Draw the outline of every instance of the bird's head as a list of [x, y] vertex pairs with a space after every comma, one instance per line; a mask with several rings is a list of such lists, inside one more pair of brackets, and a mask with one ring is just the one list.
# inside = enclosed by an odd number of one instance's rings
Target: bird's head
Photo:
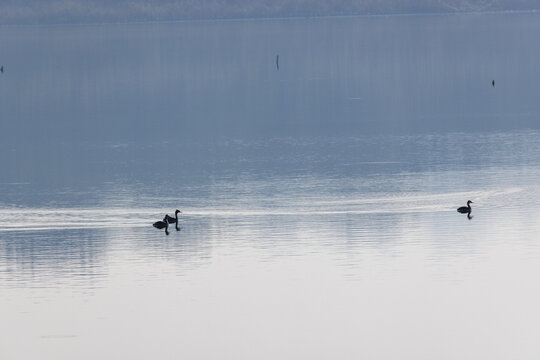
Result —
[[179, 210], [177, 209], [176, 208], [175, 215], [179, 213], [183, 213]]
[[474, 202], [470, 200], [468, 200], [467, 205], [469, 205]]

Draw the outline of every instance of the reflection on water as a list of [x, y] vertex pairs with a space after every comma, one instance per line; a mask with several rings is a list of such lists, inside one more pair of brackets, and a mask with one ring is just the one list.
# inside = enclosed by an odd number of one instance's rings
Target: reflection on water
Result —
[[[57, 184], [5, 183], [0, 186], [8, 191], [0, 211], [0, 302], [6, 322], [1, 325], [3, 357], [90, 358], [105, 356], [105, 351], [90, 346], [98, 341], [114, 352], [125, 339], [138, 343], [127, 351], [131, 358], [166, 357], [173, 353], [202, 359], [222, 354], [237, 358], [271, 358], [293, 354], [318, 358], [329, 356], [420, 357], [438, 356], [448, 340], [478, 356], [500, 358], [514, 352], [516, 348], [486, 346], [496, 339], [523, 344], [519, 353], [527, 357], [536, 342], [528, 337], [540, 315], [535, 309], [540, 292], [535, 280], [540, 256], [538, 240], [540, 210], [537, 160], [540, 144], [535, 130], [511, 133], [426, 135], [412, 137], [320, 138], [298, 141], [276, 140], [208, 145], [211, 170], [197, 167], [180, 159], [181, 167], [171, 167], [161, 179], [147, 182], [145, 169], [156, 165], [143, 159], [111, 175], [121, 179], [87, 187], [84, 182], [77, 188], [60, 178]], [[153, 222], [180, 207], [180, 232], [172, 231], [169, 236], [151, 226]], [[473, 221], [455, 210], [468, 199], [474, 200]], [[375, 147], [387, 149], [372, 161], [360, 150]], [[477, 154], [461, 160], [454, 149]], [[162, 346], [142, 345], [145, 339], [156, 339]], [[21, 350], [14, 339], [22, 339], [30, 345]], [[519, 337], [506, 330], [510, 327], [523, 329]], [[155, 153], [172, 145], [160, 144]], [[131, 184], [125, 180], [127, 173], [132, 174]], [[123, 161], [125, 154], [109, 161]], [[426, 336], [433, 345], [425, 348]], [[453, 353], [439, 357], [455, 358]]]
[[[273, 359], [290, 358], [531, 359], [536, 357], [540, 293], [536, 275], [539, 271], [540, 159], [539, 110], [532, 74], [538, 73], [537, 13], [505, 16], [399, 17], [253, 22], [226, 22], [1, 29], [0, 44], [10, 65], [0, 84], [0, 359], [190, 358]], [[180, 229], [167, 236], [151, 224], [180, 208]], [[471, 219], [455, 210], [469, 199], [475, 201]], [[274, 65], [279, 52], [279, 74]]]

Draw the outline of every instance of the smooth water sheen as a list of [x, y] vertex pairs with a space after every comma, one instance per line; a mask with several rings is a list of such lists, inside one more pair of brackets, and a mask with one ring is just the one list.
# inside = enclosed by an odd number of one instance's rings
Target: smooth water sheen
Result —
[[[536, 359], [540, 300], [540, 148], [540, 108], [537, 79], [540, 74], [539, 14], [351, 18], [293, 20], [0, 28], [0, 62], [6, 67], [0, 83], [0, 359], [309, 359]], [[180, 232], [171, 224], [169, 236], [151, 224], [180, 209]], [[472, 199], [471, 219], [455, 211]], [[280, 68], [274, 62], [279, 52]]]

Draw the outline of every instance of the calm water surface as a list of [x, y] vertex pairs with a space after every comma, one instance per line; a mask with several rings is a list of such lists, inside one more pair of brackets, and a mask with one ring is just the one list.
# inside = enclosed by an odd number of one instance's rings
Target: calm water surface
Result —
[[[193, 359], [331, 359], [537, 359], [540, 289], [536, 276], [540, 270], [540, 104], [537, 100], [540, 72], [540, 18], [538, 14], [353, 18], [336, 19], [0, 28], [0, 56], [6, 70], [0, 80], [0, 359], [188, 358]], [[179, 207], [181, 228], [167, 236], [150, 225]], [[455, 211], [469, 199], [474, 200], [471, 220]], [[280, 70], [274, 63], [280, 54]]]

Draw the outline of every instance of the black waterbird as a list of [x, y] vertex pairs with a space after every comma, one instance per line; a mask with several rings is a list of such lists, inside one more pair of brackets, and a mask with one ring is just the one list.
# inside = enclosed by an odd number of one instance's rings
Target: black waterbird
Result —
[[467, 201], [467, 206], [463, 206], [458, 208], [457, 211], [461, 213], [464, 213], [469, 214], [472, 210], [470, 204], [472, 203], [474, 203], [470, 200]]
[[174, 222], [177, 231], [179, 231], [180, 230], [178, 226], [178, 213], [182, 213], [180, 210], [176, 209], [175, 214], [175, 218], [172, 217], [168, 215], [165, 216], [166, 221], [170, 224], [173, 224]]
[[165, 228], [165, 232], [167, 236], [169, 234], [168, 229], [168, 224], [167, 219], [168, 215], [166, 215], [163, 219], [162, 221], [158, 221], [153, 224], [153, 228], [154, 227], [158, 229], [162, 229]]

